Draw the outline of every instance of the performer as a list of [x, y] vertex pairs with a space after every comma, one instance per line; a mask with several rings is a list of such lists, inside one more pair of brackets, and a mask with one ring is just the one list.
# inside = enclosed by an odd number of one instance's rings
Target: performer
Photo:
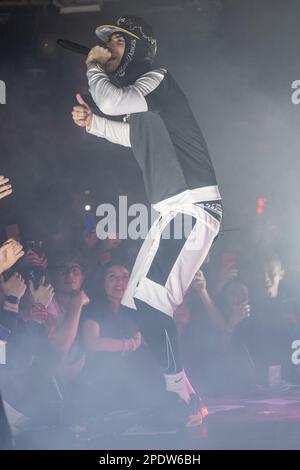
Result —
[[[172, 314], [182, 302], [188, 288], [207, 255], [212, 244], [219, 231], [222, 214], [221, 199], [214, 171], [205, 140], [185, 96], [172, 76], [165, 68], [153, 69], [152, 64], [156, 53], [157, 43], [150, 26], [139, 17], [120, 17], [114, 25], [105, 25], [97, 27], [96, 34], [107, 47], [94, 46], [86, 59], [89, 90], [96, 104], [105, 117], [96, 116], [78, 94], [77, 99], [80, 105], [73, 108], [73, 119], [77, 125], [86, 127], [87, 132], [121, 145], [132, 148], [133, 153], [142, 171], [147, 196], [159, 216], [151, 228], [150, 235], [145, 240], [137, 257], [122, 304], [136, 312], [136, 317], [144, 337], [163, 368], [167, 392], [174, 392], [171, 397], [178, 396], [186, 411], [186, 427], [199, 425], [207, 411], [188, 380], [183, 368], [178, 345], [178, 336]], [[189, 229], [182, 238], [178, 239], [175, 232], [176, 222], [183, 213]], [[124, 116], [123, 123], [111, 120], [120, 115]], [[170, 237], [164, 236], [169, 231]]]

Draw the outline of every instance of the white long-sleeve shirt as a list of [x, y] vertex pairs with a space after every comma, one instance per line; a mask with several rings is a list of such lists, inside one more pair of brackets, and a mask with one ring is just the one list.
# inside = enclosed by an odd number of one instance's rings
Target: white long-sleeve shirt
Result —
[[[94, 101], [98, 107], [107, 117], [93, 116], [91, 127], [87, 132], [106, 139], [111, 142], [132, 148], [133, 153], [142, 171], [146, 192], [150, 202], [154, 204], [185, 191], [192, 189], [207, 187], [215, 187], [217, 183], [214, 171], [205, 140], [190, 108], [188, 101], [171, 74], [164, 69], [153, 70], [146, 73], [139, 78], [131, 85], [119, 88], [113, 84], [102, 67], [97, 64], [89, 64], [87, 72], [89, 89]], [[129, 115], [127, 122], [117, 122], [109, 119], [109, 116], [121, 116]]]
[[130, 138], [130, 130], [129, 123], [125, 122], [120, 122], [112, 121], [103, 117], [98, 116], [93, 114], [91, 125], [89, 128], [86, 128], [87, 132], [94, 135], [107, 140], [111, 142], [128, 147], [131, 147]]

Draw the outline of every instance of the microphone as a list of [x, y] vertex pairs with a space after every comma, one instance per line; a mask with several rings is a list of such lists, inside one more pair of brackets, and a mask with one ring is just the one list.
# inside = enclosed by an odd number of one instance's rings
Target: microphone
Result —
[[[91, 48], [74, 42], [72, 41], [61, 39], [57, 39], [57, 44], [63, 48], [64, 48], [73, 52], [81, 54], [87, 56]], [[100, 42], [100, 46], [106, 48], [106, 44], [105, 42], [98, 39], [98, 42]]]
[[89, 48], [86, 46], [67, 40], [61, 39], [59, 39], [56, 41], [58, 45], [68, 50], [84, 55], [88, 55], [89, 52], [91, 48]]

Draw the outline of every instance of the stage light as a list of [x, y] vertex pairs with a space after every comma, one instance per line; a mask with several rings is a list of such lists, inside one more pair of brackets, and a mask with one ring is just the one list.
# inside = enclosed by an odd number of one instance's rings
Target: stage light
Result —
[[59, 8], [60, 14], [80, 13], [97, 12], [101, 11], [103, 0], [53, 0], [53, 5]]
[[257, 206], [256, 211], [258, 215], [262, 215], [264, 211], [266, 203], [266, 198], [262, 197], [260, 198], [259, 198], [257, 202]]

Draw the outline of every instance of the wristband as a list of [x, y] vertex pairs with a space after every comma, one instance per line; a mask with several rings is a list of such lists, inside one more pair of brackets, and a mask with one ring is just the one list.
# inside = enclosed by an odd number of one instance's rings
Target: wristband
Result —
[[8, 295], [6, 296], [5, 297], [5, 302], [7, 302], [11, 304], [15, 304], [19, 305], [20, 301], [20, 299], [16, 296], [12, 295]]

